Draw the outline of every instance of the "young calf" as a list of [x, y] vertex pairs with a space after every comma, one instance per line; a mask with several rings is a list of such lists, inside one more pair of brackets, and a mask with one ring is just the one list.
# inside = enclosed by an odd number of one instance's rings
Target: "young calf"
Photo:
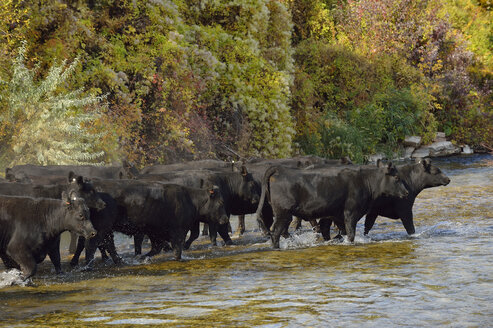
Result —
[[83, 199], [72, 196], [63, 200], [14, 196], [0, 196], [0, 256], [7, 268], [21, 268], [24, 280], [35, 274], [37, 264], [43, 261], [47, 254], [59, 251], [57, 241], [62, 232], [68, 230], [85, 236], [89, 238], [95, 236], [96, 232], [89, 219], [89, 210]]

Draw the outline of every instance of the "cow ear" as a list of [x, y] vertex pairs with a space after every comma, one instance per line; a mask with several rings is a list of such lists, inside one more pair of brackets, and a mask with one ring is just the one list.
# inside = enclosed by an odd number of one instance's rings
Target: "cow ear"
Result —
[[376, 164], [378, 168], [379, 167], [380, 168], [385, 167], [385, 165], [381, 159], [378, 159]]
[[200, 188], [204, 188], [205, 181], [204, 180], [204, 179], [201, 178], [200, 181]]
[[85, 181], [83, 176], [77, 176], [76, 181], [79, 186], [82, 186], [83, 185]]
[[430, 169], [431, 165], [431, 159], [429, 158], [425, 158], [420, 161], [422, 162], [420, 162], [427, 171]]
[[76, 182], [77, 178], [75, 173], [76, 172], [70, 171], [68, 175], [68, 182], [71, 183]]
[[386, 167], [386, 174], [393, 175], [395, 175], [397, 173], [396, 168], [392, 162], [389, 162]]

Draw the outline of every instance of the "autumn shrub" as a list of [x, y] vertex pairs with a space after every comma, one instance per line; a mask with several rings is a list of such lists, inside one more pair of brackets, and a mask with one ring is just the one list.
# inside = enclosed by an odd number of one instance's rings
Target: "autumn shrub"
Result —
[[67, 66], [65, 61], [60, 64], [54, 64], [48, 71], [47, 75], [39, 81], [36, 77], [38, 69], [30, 69], [25, 66], [26, 56], [26, 42], [20, 48], [12, 66], [12, 76], [6, 83], [7, 87], [3, 91], [2, 98], [5, 106], [0, 113], [0, 121], [3, 130], [2, 143], [7, 144], [7, 154], [2, 154], [10, 159], [9, 165], [24, 164], [28, 163], [45, 165], [52, 164], [77, 164], [100, 163], [104, 154], [97, 147], [103, 132], [91, 130], [90, 125], [98, 119], [99, 114], [95, 106], [91, 112], [87, 110], [90, 106], [100, 103], [103, 98], [90, 95], [84, 95], [81, 89], [64, 92], [59, 89], [73, 73], [79, 62], [78, 58], [71, 64]]

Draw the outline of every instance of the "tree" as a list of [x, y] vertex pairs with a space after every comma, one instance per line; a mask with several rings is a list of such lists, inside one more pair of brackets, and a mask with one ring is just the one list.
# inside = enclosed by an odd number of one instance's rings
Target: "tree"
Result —
[[13, 71], [12, 76], [8, 82], [2, 82], [6, 86], [1, 95], [0, 122], [2, 129], [3, 146], [11, 165], [26, 163], [47, 165], [52, 164], [79, 164], [94, 163], [102, 158], [104, 152], [96, 151], [98, 140], [102, 135], [90, 130], [90, 124], [97, 120], [99, 114], [97, 110], [87, 111], [88, 106], [100, 103], [103, 97], [97, 97], [92, 95], [82, 96], [83, 90], [64, 91], [62, 87], [78, 65], [79, 60], [75, 59], [68, 67], [65, 60], [61, 65], [53, 64], [44, 79], [36, 81], [37, 67], [30, 69], [25, 66], [26, 42], [22, 42], [18, 55], [13, 61]]

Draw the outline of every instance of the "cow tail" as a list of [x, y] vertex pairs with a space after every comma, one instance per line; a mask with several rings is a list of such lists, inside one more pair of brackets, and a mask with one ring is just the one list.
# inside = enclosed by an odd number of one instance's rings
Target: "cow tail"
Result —
[[270, 194], [270, 177], [277, 172], [278, 172], [278, 167], [276, 166], [270, 166], [266, 171], [262, 180], [260, 201], [256, 212], [257, 218], [260, 218], [267, 194], [269, 192]]

